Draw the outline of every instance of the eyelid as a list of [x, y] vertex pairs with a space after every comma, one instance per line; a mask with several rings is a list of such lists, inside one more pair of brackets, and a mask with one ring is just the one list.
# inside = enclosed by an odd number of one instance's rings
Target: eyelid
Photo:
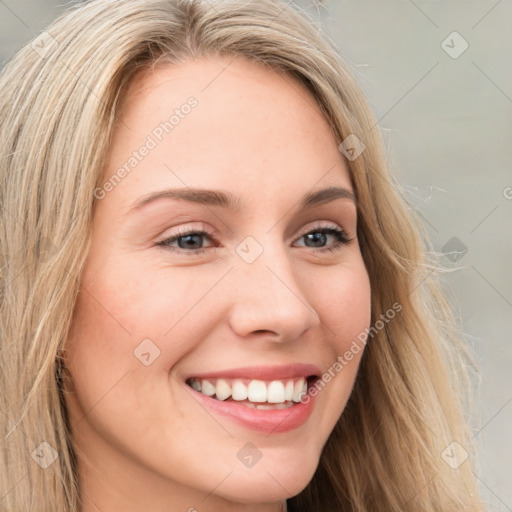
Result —
[[[190, 225], [185, 228], [179, 226], [176, 232], [163, 237], [156, 242], [157, 244], [173, 238], [178, 238], [182, 236], [186, 236], [188, 234], [203, 231], [210, 237], [215, 238], [216, 231], [208, 228], [204, 223], [200, 223], [200, 228]], [[331, 221], [315, 221], [308, 224], [298, 232], [294, 241], [309, 233], [312, 229], [330, 229], [330, 228], [343, 231], [347, 236], [347, 237], [351, 239], [345, 229], [341, 226]]]
[[198, 232], [203, 231], [212, 236], [215, 234], [215, 230], [207, 227], [204, 223], [200, 222], [192, 222], [184, 225], [186, 226], [184, 227], [180, 225], [174, 228], [173, 227], [174, 231], [167, 235], [160, 237], [159, 241], [163, 241], [173, 238], [183, 236], [191, 232], [195, 233]]
[[[333, 229], [340, 230], [346, 233], [343, 227], [337, 224], [330, 221], [316, 221], [306, 225], [303, 229], [300, 230], [296, 240], [307, 234], [313, 230], [318, 229], [316, 230], [327, 229]], [[347, 236], [348, 238], [348, 233]]]
[[[188, 225], [188, 226], [184, 228], [180, 226], [173, 232], [165, 236], [159, 238], [155, 243], [156, 246], [166, 246], [165, 242], [171, 240], [175, 241], [175, 240], [190, 234], [196, 234], [203, 233], [209, 237], [213, 242], [217, 242], [216, 235], [216, 231], [207, 227], [204, 223], [200, 223], [200, 227], [196, 227], [192, 225]], [[188, 251], [181, 249], [177, 249], [178, 252], [181, 251], [192, 254], [193, 252], [192, 250]], [[195, 252], [203, 250], [204, 249], [199, 249]]]
[[[169, 235], [159, 240], [156, 245], [174, 253], [190, 256], [198, 256], [210, 249], [216, 247], [215, 242], [219, 243], [214, 230], [207, 228], [204, 223], [201, 223], [201, 228], [197, 228], [190, 225], [186, 228], [178, 227], [177, 232]], [[343, 227], [339, 224], [323, 220], [325, 221], [316, 221], [306, 225], [299, 233], [293, 241], [294, 244], [305, 236], [316, 231], [324, 231], [336, 238], [335, 243], [331, 246], [315, 248], [316, 247], [309, 248], [306, 246], [302, 246], [319, 253], [327, 251], [332, 252], [349, 243], [353, 240], [354, 236], [349, 236]], [[190, 234], [197, 234], [209, 238], [213, 243], [213, 245], [196, 249], [187, 250], [182, 248], [177, 248], [165, 242], [175, 242], [180, 238]]]

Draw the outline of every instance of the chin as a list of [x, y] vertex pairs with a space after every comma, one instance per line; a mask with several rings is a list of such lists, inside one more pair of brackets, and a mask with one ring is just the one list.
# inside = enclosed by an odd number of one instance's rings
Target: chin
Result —
[[291, 457], [279, 463], [271, 461], [264, 465], [263, 459], [250, 469], [236, 469], [218, 489], [218, 494], [231, 501], [246, 504], [251, 504], [280, 501], [297, 495], [307, 486], [313, 477], [318, 465], [318, 459], [312, 460], [295, 460]]

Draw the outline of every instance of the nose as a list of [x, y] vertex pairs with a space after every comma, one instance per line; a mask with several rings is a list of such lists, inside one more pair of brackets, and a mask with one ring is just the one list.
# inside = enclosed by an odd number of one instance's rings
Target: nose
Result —
[[254, 335], [277, 342], [289, 341], [299, 338], [306, 330], [314, 328], [320, 324], [319, 316], [309, 303], [300, 286], [300, 281], [297, 277], [289, 258], [284, 248], [272, 249], [265, 248], [260, 256], [251, 263], [238, 259], [231, 280], [232, 284], [231, 291], [231, 308], [229, 318], [230, 326], [237, 335], [244, 338]]

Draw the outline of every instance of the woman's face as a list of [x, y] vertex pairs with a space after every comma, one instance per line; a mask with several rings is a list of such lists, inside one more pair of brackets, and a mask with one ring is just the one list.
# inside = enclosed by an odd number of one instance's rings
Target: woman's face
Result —
[[[370, 321], [370, 286], [356, 236], [356, 208], [349, 174], [335, 138], [312, 97], [301, 84], [249, 61], [206, 58], [177, 66], [160, 66], [132, 81], [113, 139], [101, 189], [97, 189], [93, 236], [83, 273], [65, 360], [72, 378], [72, 388], [66, 396], [87, 507], [107, 511], [231, 510], [229, 503], [267, 504], [250, 510], [275, 510], [279, 501], [299, 493], [313, 477], [323, 447], [343, 411], [354, 382], [362, 351], [350, 347]], [[322, 379], [315, 396], [299, 398], [303, 379], [313, 387], [312, 375]], [[336, 366], [337, 358], [352, 350], [351, 362]], [[315, 195], [331, 186], [340, 191]]]

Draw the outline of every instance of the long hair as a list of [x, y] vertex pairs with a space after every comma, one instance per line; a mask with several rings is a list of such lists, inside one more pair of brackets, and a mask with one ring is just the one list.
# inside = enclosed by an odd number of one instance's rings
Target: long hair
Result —
[[[62, 357], [89, 245], [95, 204], [94, 190], [102, 185], [104, 165], [123, 96], [136, 73], [159, 62], [178, 64], [197, 57], [225, 55], [255, 60], [305, 85], [315, 98], [339, 143], [354, 139], [364, 151], [356, 158], [344, 152], [358, 203], [358, 236], [372, 289], [372, 329], [349, 402], [325, 445], [314, 478], [300, 494], [288, 500], [289, 511], [418, 512], [483, 510], [472, 473], [473, 453], [464, 414], [466, 402], [463, 392], [471, 383], [466, 370], [466, 352], [440, 288], [424, 232], [390, 172], [377, 121], [351, 70], [311, 16], [280, 0], [181, 1], [177, 0], [93, 0], [72, 6], [43, 33], [19, 51], [0, 74], [0, 270], [0, 444], [0, 508], [12, 511], [79, 511], [81, 502], [77, 463], [63, 395]], [[387, 312], [400, 309], [391, 321]], [[447, 456], [458, 458], [455, 465]]]

